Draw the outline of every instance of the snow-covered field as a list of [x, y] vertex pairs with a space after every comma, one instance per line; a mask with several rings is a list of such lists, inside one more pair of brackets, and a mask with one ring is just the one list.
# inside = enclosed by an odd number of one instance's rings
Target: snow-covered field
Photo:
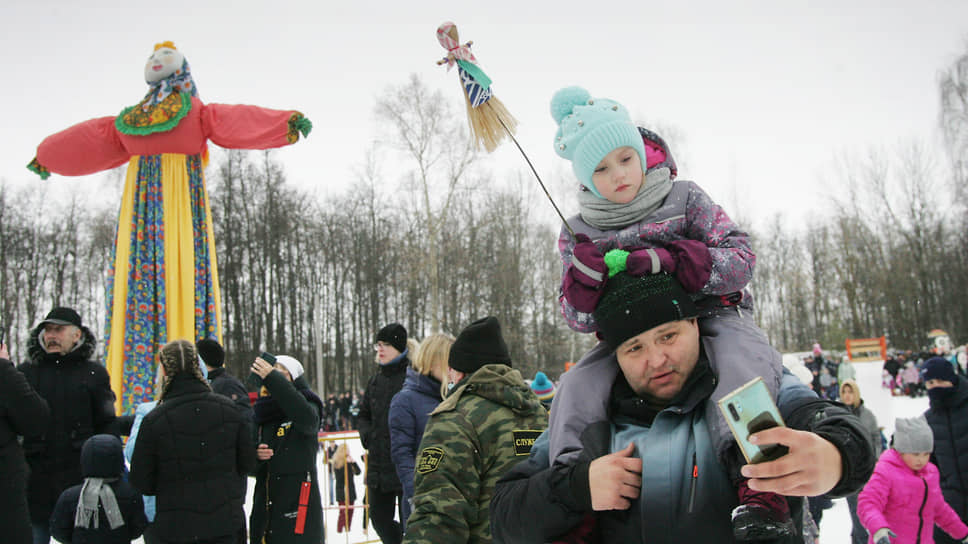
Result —
[[[874, 413], [888, 438], [893, 434], [895, 418], [916, 416], [928, 408], [927, 397], [912, 399], [905, 397], [892, 397], [889, 392], [880, 386], [882, 361], [865, 363], [855, 363], [858, 384], [866, 406]], [[363, 529], [363, 512], [361, 508], [357, 509], [349, 532], [336, 533], [338, 513], [335, 503], [330, 504], [330, 486], [327, 469], [320, 454], [318, 469], [320, 476], [325, 513], [326, 541], [331, 544], [337, 543], [356, 544], [380, 542], [371, 525], [368, 532]], [[835, 499], [833, 507], [825, 511], [820, 526], [820, 544], [850, 544], [851, 521], [845, 499]], [[353, 457], [362, 466], [362, 446], [352, 433], [334, 433], [327, 436], [327, 440], [346, 441]], [[356, 506], [362, 506], [364, 485], [362, 475], [355, 478], [358, 498]], [[246, 514], [250, 511], [254, 479], [250, 479], [246, 504]]]

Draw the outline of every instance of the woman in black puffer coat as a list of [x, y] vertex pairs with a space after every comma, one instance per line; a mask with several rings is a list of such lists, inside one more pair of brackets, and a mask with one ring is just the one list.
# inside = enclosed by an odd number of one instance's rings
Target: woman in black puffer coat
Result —
[[296, 359], [283, 355], [276, 357], [275, 367], [258, 357], [250, 368], [252, 372], [262, 378], [263, 389], [254, 407], [258, 464], [250, 524], [250, 543], [255, 544], [318, 544], [324, 540], [322, 510], [316, 467], [316, 455], [318, 451], [318, 432], [323, 408], [321, 399], [309, 388], [303, 376], [303, 367]]
[[156, 512], [154, 532], [160, 542], [225, 543], [237, 544], [242, 541], [245, 528], [243, 477], [255, 467], [255, 449], [251, 441], [249, 425], [231, 400], [212, 392], [200, 369], [194, 344], [178, 339], [165, 345], [159, 355], [165, 376], [162, 393], [157, 407], [145, 416], [140, 428], [131, 463], [130, 481], [143, 495], [156, 495]]
[[[924, 378], [929, 398], [929, 408], [924, 414], [933, 432], [934, 438], [934, 449], [931, 460], [938, 466], [940, 474], [940, 484], [945, 500], [955, 511], [963, 522], [968, 520], [968, 379], [955, 373], [953, 365], [948, 361], [940, 357], [934, 357], [926, 361]], [[935, 543], [943, 544], [958, 542], [936, 527], [934, 534]]]
[[42, 435], [46, 429], [49, 419], [49, 408], [47, 403], [30, 385], [22, 373], [16, 370], [9, 358], [5, 345], [0, 344], [0, 525], [3, 531], [4, 541], [13, 544], [27, 544], [33, 540], [27, 502], [27, 478], [28, 470], [23, 451], [17, 439], [17, 435]]

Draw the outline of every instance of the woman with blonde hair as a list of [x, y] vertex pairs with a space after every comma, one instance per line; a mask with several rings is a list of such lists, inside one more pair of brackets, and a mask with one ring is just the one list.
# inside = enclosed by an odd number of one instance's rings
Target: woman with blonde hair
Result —
[[256, 459], [247, 422], [230, 399], [213, 393], [200, 367], [194, 344], [184, 340], [175, 340], [162, 347], [159, 356], [164, 378], [158, 405], [142, 419], [131, 461], [129, 480], [142, 494], [156, 496], [155, 536], [156, 542], [238, 543], [244, 538], [245, 526], [243, 506], [245, 495], [242, 477], [255, 467]]
[[[875, 454], [879, 457], [882, 452], [881, 435], [877, 420], [873, 413], [865, 406], [856, 382], [851, 379], [846, 379], [840, 385], [839, 393], [840, 401], [848, 407], [854, 415], [858, 417], [864, 429], [868, 432]], [[868, 532], [862, 524], [857, 512], [858, 497], [861, 491], [846, 497], [853, 525], [851, 535], [852, 544], [866, 544], [868, 540]]]
[[389, 419], [391, 450], [391, 457], [403, 488], [402, 522], [405, 528], [411, 509], [411, 501], [414, 491], [414, 466], [418, 448], [429, 416], [441, 401], [447, 374], [449, 350], [454, 341], [454, 337], [444, 333], [436, 333], [425, 338], [417, 348], [412, 367], [408, 368], [404, 385], [400, 392], [394, 396], [390, 404]]
[[335, 491], [337, 501], [340, 506], [340, 510], [337, 523], [337, 532], [341, 533], [344, 529], [349, 533], [353, 515], [353, 505], [357, 497], [355, 481], [355, 476], [360, 474], [361, 470], [349, 452], [345, 442], [338, 445], [330, 461], [335, 477]]

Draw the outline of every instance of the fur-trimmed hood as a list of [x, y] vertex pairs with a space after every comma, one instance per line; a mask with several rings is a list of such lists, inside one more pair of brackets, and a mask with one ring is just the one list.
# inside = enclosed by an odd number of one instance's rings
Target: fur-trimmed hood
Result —
[[[86, 326], [81, 326], [81, 342], [75, 346], [73, 350], [63, 356], [67, 360], [77, 360], [82, 361], [93, 360], [97, 345], [97, 340], [91, 331]], [[27, 351], [30, 361], [38, 364], [44, 361], [47, 353], [42, 346], [41, 341], [41, 334], [43, 330], [43, 324], [39, 324], [30, 331], [27, 344]]]

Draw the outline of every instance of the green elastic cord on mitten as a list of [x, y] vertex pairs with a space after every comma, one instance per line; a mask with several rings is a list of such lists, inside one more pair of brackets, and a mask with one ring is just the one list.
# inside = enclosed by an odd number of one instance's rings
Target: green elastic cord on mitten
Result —
[[28, 169], [40, 176], [41, 180], [47, 180], [50, 176], [50, 171], [45, 167], [39, 163], [36, 157], [30, 161], [30, 162], [27, 166]]
[[626, 262], [630, 252], [619, 249], [614, 249], [607, 252], [604, 256], [605, 263], [609, 270], [609, 277], [613, 277], [620, 272], [626, 270]]

